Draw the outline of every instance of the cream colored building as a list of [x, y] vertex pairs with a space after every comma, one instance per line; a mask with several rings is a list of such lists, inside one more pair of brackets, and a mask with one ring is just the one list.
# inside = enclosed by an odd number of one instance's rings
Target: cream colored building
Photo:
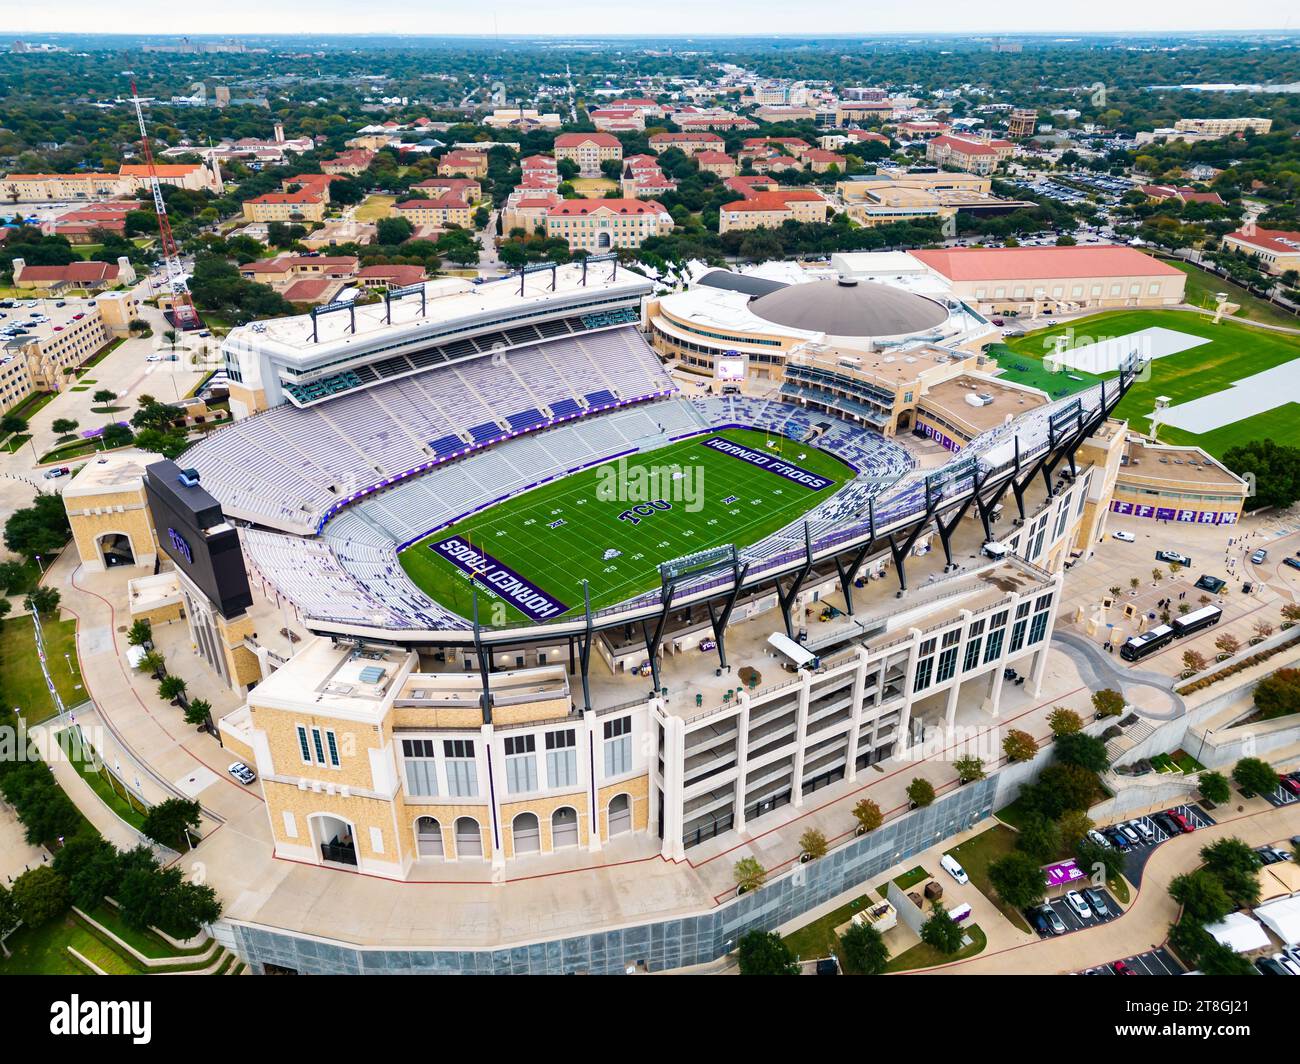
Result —
[[486, 178], [488, 173], [488, 158], [485, 152], [471, 151], [451, 151], [438, 160], [437, 174], [446, 178], [459, 176], [481, 180]]
[[1181, 133], [1191, 133], [1208, 138], [1219, 138], [1249, 132], [1264, 135], [1271, 131], [1272, 119], [1257, 117], [1240, 117], [1238, 118], [1188, 118], [1180, 119], [1175, 122], [1174, 129]]
[[69, 372], [90, 359], [112, 341], [128, 334], [130, 322], [139, 316], [139, 300], [128, 292], [99, 293], [94, 299], [64, 299], [65, 307], [47, 307], [49, 321], [29, 326], [24, 337], [11, 339], [0, 357], [0, 409], [6, 409], [34, 391], [61, 391], [75, 383]]
[[274, 221], [287, 222], [324, 221], [326, 206], [326, 198], [320, 190], [315, 188], [303, 188], [295, 192], [269, 193], [244, 201], [242, 205], [243, 216], [248, 221], [266, 223]]
[[459, 195], [448, 193], [435, 199], [412, 199], [395, 204], [392, 209], [392, 216], [405, 218], [414, 227], [428, 226], [442, 228], [452, 225], [470, 229], [472, 222], [472, 207]]
[[554, 154], [557, 161], [567, 159], [577, 164], [583, 176], [598, 176], [602, 174], [601, 164], [606, 161], [621, 161], [623, 157], [622, 145], [616, 136], [607, 132], [569, 133], [558, 136], [554, 143]]
[[[0, 200], [11, 202], [45, 202], [65, 200], [94, 200], [133, 196], [149, 187], [149, 168], [141, 164], [122, 164], [117, 173], [37, 174], [10, 174], [0, 180]], [[193, 191], [208, 191], [218, 195], [224, 190], [219, 170], [214, 163], [156, 164], [155, 170], [160, 183]]]
[[74, 544], [83, 567], [90, 572], [100, 572], [111, 566], [124, 565], [153, 569], [158, 554], [154, 529], [144, 490], [144, 470], [157, 456], [133, 450], [125, 450], [90, 457], [63, 488], [62, 496], [72, 531]]
[[662, 205], [652, 200], [624, 199], [584, 200], [566, 200], [547, 212], [547, 237], [566, 239], [570, 249], [601, 253], [621, 247], [639, 247], [645, 239], [666, 233], [673, 228], [672, 218]]
[[818, 223], [826, 221], [830, 205], [823, 196], [811, 189], [781, 189], [773, 191], [762, 191], [724, 205], [719, 213], [719, 233], [724, 234], [731, 231], [765, 228], [778, 228], [787, 220], [805, 223]]
[[540, 113], [537, 109], [521, 108], [499, 108], [483, 119], [483, 124], [496, 129], [518, 129], [523, 130], [546, 129], [559, 129], [562, 124], [561, 116], [557, 113]]
[[1236, 231], [1225, 235], [1222, 240], [1226, 247], [1238, 250], [1247, 255], [1257, 257], [1263, 269], [1270, 274], [1278, 276], [1289, 271], [1300, 270], [1300, 231], [1271, 230], [1255, 226], [1249, 229]]

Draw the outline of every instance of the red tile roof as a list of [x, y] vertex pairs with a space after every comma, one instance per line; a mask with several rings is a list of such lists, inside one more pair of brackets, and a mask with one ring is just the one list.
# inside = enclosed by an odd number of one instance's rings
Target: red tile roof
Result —
[[938, 147], [945, 147], [957, 154], [969, 156], [982, 156], [995, 155], [996, 151], [987, 143], [948, 136], [940, 136], [933, 139], [930, 143]]
[[1287, 254], [1300, 254], [1300, 232], [1292, 231], [1274, 230], [1257, 227], [1251, 232], [1237, 231], [1227, 235], [1256, 247], [1276, 253]]
[[703, 131], [697, 132], [662, 132], [651, 135], [648, 139], [650, 144], [661, 143], [701, 142], [716, 143], [725, 143], [724, 138], [717, 134]]
[[20, 280], [25, 281], [65, 281], [75, 283], [97, 283], [115, 280], [119, 272], [119, 264], [94, 261], [83, 261], [60, 266], [26, 266], [22, 271]]
[[318, 300], [333, 287], [337, 285], [337, 281], [326, 278], [312, 278], [297, 281], [288, 288], [283, 294], [285, 299], [291, 302], [313, 302]]
[[1113, 245], [1089, 245], [1069, 247], [1006, 248], [960, 248], [911, 251], [912, 256], [952, 281], [1030, 280], [1083, 277], [1178, 276], [1180, 271], [1133, 248]]
[[356, 275], [359, 280], [386, 280], [395, 286], [402, 287], [420, 282], [426, 279], [426, 273], [423, 267], [416, 265], [400, 264], [374, 265], [362, 268]]
[[811, 190], [776, 190], [755, 192], [740, 200], [724, 205], [722, 210], [733, 212], [772, 211], [786, 211], [791, 209], [790, 204], [800, 202], [824, 201], [823, 197]]
[[655, 201], [649, 201], [634, 199], [581, 199], [577, 200], [566, 200], [551, 211], [552, 216], [585, 216], [603, 209], [619, 214], [632, 214], [637, 215], [665, 213], [663, 206]]
[[621, 143], [615, 135], [605, 132], [592, 132], [590, 133], [564, 133], [557, 136], [554, 141], [554, 148], [569, 148], [578, 147], [586, 143], [608, 148], [621, 147]]
[[703, 165], [708, 165], [735, 164], [736, 160], [726, 153], [718, 151], [706, 150], [695, 153], [695, 158], [698, 164]]

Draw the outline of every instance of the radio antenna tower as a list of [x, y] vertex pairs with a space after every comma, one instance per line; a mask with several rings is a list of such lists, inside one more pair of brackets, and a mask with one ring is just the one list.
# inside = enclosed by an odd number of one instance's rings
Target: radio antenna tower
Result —
[[149, 99], [139, 97], [134, 77], [130, 84], [141, 137], [140, 142], [145, 161], [159, 227], [162, 252], [172, 304], [173, 326], [183, 330], [198, 328], [202, 323], [192, 301], [181, 264], [180, 255], [170, 226], [141, 105]]

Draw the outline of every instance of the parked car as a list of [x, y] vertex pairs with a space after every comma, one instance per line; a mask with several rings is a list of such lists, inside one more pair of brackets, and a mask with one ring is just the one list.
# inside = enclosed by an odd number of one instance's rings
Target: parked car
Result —
[[1281, 952], [1273, 955], [1271, 959], [1282, 967], [1285, 973], [1289, 975], [1300, 975], [1300, 963], [1298, 963], [1291, 957]]
[[1259, 548], [1251, 554], [1250, 561], [1254, 564], [1261, 564], [1268, 558], [1268, 550], [1264, 548]]
[[1135, 542], [1136, 536], [1132, 533], [1124, 530], [1120, 530], [1113, 533], [1113, 538], [1120, 541], [1131, 543]]
[[969, 882], [967, 874], [960, 864], [954, 858], [947, 854], [941, 856], [940, 864], [954, 879], [959, 885], [964, 885]]
[[252, 769], [242, 762], [237, 761], [229, 765], [228, 772], [239, 782], [246, 785], [253, 783], [256, 779], [256, 775]]
[[1280, 786], [1289, 793], [1300, 798], [1300, 782], [1290, 776], [1282, 776], [1279, 780]]
[[1066, 893], [1065, 897], [1067, 903], [1071, 909], [1080, 920], [1087, 920], [1092, 918], [1093, 913], [1087, 902], [1081, 894], [1077, 891], [1071, 890]]
[[1154, 842], [1156, 837], [1154, 830], [1146, 818], [1142, 818], [1131, 822], [1133, 827], [1141, 836], [1145, 840], [1149, 842]]
[[1300, 558], [1292, 557], [1288, 557], [1284, 559], [1283, 564], [1294, 569], [1300, 569]]
[[1175, 810], [1171, 810], [1167, 814], [1177, 825], [1180, 832], [1185, 833], [1192, 833], [1196, 828], [1184, 814]]
[[1100, 917], [1106, 917], [1110, 915], [1109, 905], [1105, 893], [1096, 888], [1087, 888], [1083, 892], [1095, 914]]
[[1098, 845], [1107, 848], [1113, 848], [1113, 844], [1105, 835], [1094, 829], [1090, 829], [1087, 833], [1089, 839]]
[[1136, 973], [1122, 959], [1112, 963], [1111, 967], [1113, 972], [1117, 975], [1135, 975]]
[[1044, 905], [1041, 910], [1044, 917], [1052, 934], [1059, 936], [1067, 933], [1068, 929], [1058, 913], [1049, 905]]
[[46, 471], [43, 475], [45, 479], [55, 479], [69, 475], [71, 471], [69, 467], [63, 466], [59, 466]]
[[1142, 840], [1136, 830], [1128, 824], [1119, 825], [1119, 830], [1128, 841], [1133, 845], [1140, 845]]
[[1289, 974], [1278, 962], [1271, 957], [1260, 957], [1255, 962], [1255, 966], [1260, 973], [1264, 975], [1285, 975]]
[[1184, 555], [1179, 552], [1170, 550], [1157, 550], [1155, 553], [1156, 560], [1172, 563], [1176, 563], [1186, 567], [1190, 567], [1192, 563], [1190, 557]]
[[1117, 828], [1112, 828], [1106, 834], [1116, 848], [1122, 852], [1127, 851], [1130, 847], [1129, 839]]
[[1041, 909], [1026, 910], [1026, 915], [1032, 925], [1040, 934], [1045, 935], [1050, 934], [1050, 929], [1046, 917]]
[[1168, 835], [1172, 836], [1181, 833], [1181, 829], [1178, 824], [1168, 812], [1150, 814], [1150, 820]]

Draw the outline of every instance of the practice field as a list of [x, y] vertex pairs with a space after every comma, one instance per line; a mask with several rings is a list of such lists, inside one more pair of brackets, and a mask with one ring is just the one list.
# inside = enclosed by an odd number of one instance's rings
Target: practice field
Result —
[[526, 620], [551, 620], [582, 609], [582, 578], [589, 579], [593, 609], [609, 606], [659, 585], [658, 563], [729, 543], [743, 548], [774, 532], [825, 500], [856, 475], [848, 465], [813, 447], [746, 429], [708, 433], [641, 455], [615, 460], [542, 486], [435, 533], [404, 550], [398, 557], [409, 578], [434, 599], [465, 617], [472, 615], [471, 571], [477, 574], [480, 620], [487, 626]]
[[[1235, 445], [1254, 439], [1271, 438], [1280, 443], [1300, 445], [1300, 421], [1281, 414], [1295, 399], [1294, 392], [1269, 387], [1269, 371], [1300, 358], [1300, 337], [1225, 320], [1217, 325], [1209, 317], [1181, 311], [1144, 310], [1113, 312], [1076, 320], [1011, 340], [1005, 347], [1012, 355], [999, 357], [999, 364], [1009, 368], [1013, 362], [1025, 368], [1007, 373], [1008, 380], [1026, 378], [1054, 395], [1053, 380], [1067, 382], [1071, 392], [1096, 382], [1097, 376], [1075, 371], [1084, 381], [1071, 381], [1063, 374], [1048, 374], [1041, 360], [1055, 351], [1057, 335], [1068, 335], [1067, 350], [1105, 343], [1110, 337], [1161, 336], [1168, 346], [1184, 347], [1152, 360], [1148, 374], [1132, 386], [1116, 413], [1140, 431], [1148, 431], [1156, 396], [1170, 396], [1171, 415], [1201, 429], [1192, 432], [1171, 422], [1161, 426], [1160, 439], [1169, 443], [1201, 446], [1217, 457]], [[1182, 414], [1174, 414], [1175, 407], [1205, 400]], [[1185, 338], [1172, 345], [1169, 333], [1181, 334]]]

